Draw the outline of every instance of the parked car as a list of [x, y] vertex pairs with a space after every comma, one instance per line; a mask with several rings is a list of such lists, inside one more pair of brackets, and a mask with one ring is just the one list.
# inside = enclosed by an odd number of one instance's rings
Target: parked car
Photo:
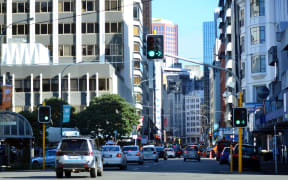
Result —
[[[45, 166], [54, 166], [55, 168], [56, 158], [56, 149], [52, 149], [54, 150], [49, 150], [45, 152]], [[35, 168], [39, 168], [43, 166], [43, 156], [37, 156], [39, 157], [34, 157], [32, 160], [32, 167]]]
[[159, 160], [158, 154], [156, 149], [154, 145], [145, 145], [147, 146], [143, 146], [143, 154], [144, 160], [154, 160], [156, 162], [160, 161]]
[[122, 170], [127, 169], [127, 161], [126, 156], [119, 145], [104, 145], [106, 146], [102, 146], [102, 153], [104, 158], [103, 162], [104, 166], [117, 166]]
[[176, 158], [174, 157], [176, 157], [175, 152], [173, 148], [165, 148], [165, 150], [167, 153], [168, 157]]
[[[260, 164], [258, 150], [256, 146], [251, 145], [247, 144], [243, 144], [242, 147], [242, 166], [243, 168], [247, 168], [255, 170], [259, 170], [260, 168]], [[236, 170], [238, 169], [238, 161], [239, 151], [238, 153], [239, 144], [236, 144], [233, 150], [233, 169]], [[232, 158], [229, 155], [229, 159], [230, 159]], [[230, 164], [230, 160], [229, 161]]]
[[156, 147], [155, 147], [158, 154], [159, 159], [160, 158], [163, 158], [165, 160], [169, 159], [168, 158], [167, 152], [164, 150], [164, 147], [158, 146]]
[[137, 162], [139, 164], [143, 164], [144, 162], [143, 155], [139, 148], [139, 146], [123, 146], [123, 150], [126, 156], [127, 160], [127, 162]]
[[63, 178], [63, 171], [66, 177], [70, 177], [72, 172], [90, 172], [90, 176], [94, 178], [94, 177], [103, 175], [103, 158], [101, 153], [94, 140], [90, 138], [86, 137], [64, 137], [60, 142], [57, 148], [56, 157], [56, 178]]
[[188, 159], [192, 159], [192, 160], [194, 159], [199, 161], [200, 163], [200, 154], [199, 147], [195, 145], [188, 145], [185, 150], [184, 153], [184, 162]]
[[220, 164], [224, 164], [228, 163], [228, 159], [230, 154], [230, 147], [225, 147], [222, 152], [220, 156], [219, 164], [220, 162]]

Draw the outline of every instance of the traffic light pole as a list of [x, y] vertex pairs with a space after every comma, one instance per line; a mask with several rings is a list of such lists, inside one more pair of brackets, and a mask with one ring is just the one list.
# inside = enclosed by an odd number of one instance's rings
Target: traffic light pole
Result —
[[[42, 163], [43, 161], [42, 166], [43, 170], [45, 170], [45, 129], [46, 131], [45, 127], [45, 123], [42, 123], [43, 127], [43, 131], [42, 136], [43, 134], [42, 138], [43, 142], [43, 147], [42, 145], [43, 153], [42, 151], [43, 155], [43, 158]], [[46, 104], [45, 100], [42, 104], [44, 107]]]
[[[165, 56], [173, 58], [179, 59], [196, 64], [206, 66], [215, 69], [227, 72], [231, 74], [233, 76], [237, 83], [239, 89], [240, 95], [238, 105], [240, 107], [242, 107], [242, 98], [241, 83], [239, 79], [234, 72], [225, 68], [220, 67], [208, 64], [195, 61], [190, 59], [177, 56], [165, 54]], [[242, 128], [239, 128], [239, 133], [238, 138], [239, 136], [239, 145], [238, 166], [238, 172], [241, 173], [242, 173]], [[231, 155], [231, 162], [233, 158]], [[232, 161], [231, 165], [233, 163]]]

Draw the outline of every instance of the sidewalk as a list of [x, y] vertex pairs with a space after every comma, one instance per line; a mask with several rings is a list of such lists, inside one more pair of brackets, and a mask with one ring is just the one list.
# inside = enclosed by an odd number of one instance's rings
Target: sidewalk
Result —
[[[263, 161], [259, 162], [261, 163], [260, 171], [264, 173], [264, 174], [268, 173], [266, 174], [275, 174], [275, 162], [272, 160], [268, 161]], [[283, 174], [288, 175], [288, 166], [287, 162], [286, 164], [278, 162], [277, 164], [278, 170], [278, 174]]]

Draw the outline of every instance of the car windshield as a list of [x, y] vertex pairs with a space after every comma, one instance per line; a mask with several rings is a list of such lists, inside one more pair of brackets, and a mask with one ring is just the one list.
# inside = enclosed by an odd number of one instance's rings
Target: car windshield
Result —
[[123, 147], [123, 151], [138, 151], [138, 148], [136, 147]]
[[116, 146], [117, 147], [111, 146], [106, 147], [108, 146], [104, 147], [103, 146], [103, 151], [111, 152], [112, 150], [112, 152], [115, 151], [113, 152], [118, 151], [120, 150], [120, 148]]
[[66, 140], [62, 140], [61, 148], [59, 148], [63, 151], [88, 151], [88, 145], [86, 140], [84, 139], [64, 139]]
[[153, 152], [154, 150], [154, 148], [143, 148], [143, 151], [146, 152]]

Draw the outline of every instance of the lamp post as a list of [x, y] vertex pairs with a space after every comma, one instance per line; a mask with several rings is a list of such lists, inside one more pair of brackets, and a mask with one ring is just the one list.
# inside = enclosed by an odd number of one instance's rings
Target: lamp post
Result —
[[[1, 31], [0, 38], [0, 42], [1, 46], [0, 50], [2, 51], [2, 38], [7, 29], [11, 27], [12, 25], [22, 22], [27, 21], [29, 22], [33, 20], [34, 19], [33, 17], [31, 18], [25, 19], [14, 22], [8, 25]], [[0, 51], [1, 56], [0, 63], [0, 77], [1, 75], [1, 71], [2, 59], [2, 55]], [[1, 86], [2, 84], [2, 83], [0, 84]]]

